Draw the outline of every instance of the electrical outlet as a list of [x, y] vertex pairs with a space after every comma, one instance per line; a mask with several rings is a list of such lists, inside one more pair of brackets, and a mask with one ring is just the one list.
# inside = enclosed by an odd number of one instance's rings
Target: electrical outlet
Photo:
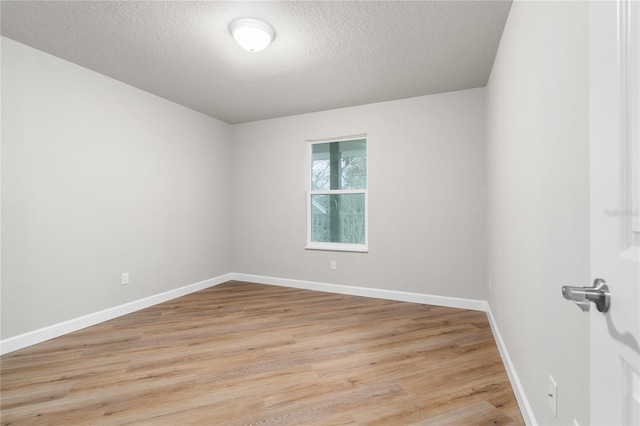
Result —
[[549, 405], [554, 415], [554, 418], [557, 419], [558, 418], [557, 413], [557, 398], [558, 386], [553, 377], [549, 374], [548, 396]]
[[337, 262], [334, 260], [332, 260], [330, 264], [330, 269], [332, 270], [336, 270], [337, 268]]
[[128, 285], [129, 283], [129, 274], [128, 272], [126, 273], [122, 273], [122, 285]]

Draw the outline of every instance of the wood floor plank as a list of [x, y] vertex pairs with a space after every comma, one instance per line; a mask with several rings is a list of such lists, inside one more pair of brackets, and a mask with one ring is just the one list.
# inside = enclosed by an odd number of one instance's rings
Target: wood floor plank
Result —
[[485, 314], [480, 312], [232, 281], [0, 357], [0, 414], [3, 425], [150, 424], [297, 425], [524, 424]]

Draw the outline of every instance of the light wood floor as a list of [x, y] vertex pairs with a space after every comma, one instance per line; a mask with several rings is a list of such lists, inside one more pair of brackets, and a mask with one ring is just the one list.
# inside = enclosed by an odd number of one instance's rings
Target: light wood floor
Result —
[[485, 313], [239, 282], [230, 282], [45, 342], [1, 357], [1, 424], [23, 424], [72, 425], [78, 424], [243, 425], [275, 425], [524, 424], [499, 355]]

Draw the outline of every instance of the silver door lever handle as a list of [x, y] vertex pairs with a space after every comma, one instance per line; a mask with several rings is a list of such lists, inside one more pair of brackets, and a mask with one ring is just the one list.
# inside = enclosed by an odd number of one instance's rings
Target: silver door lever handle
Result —
[[604, 279], [598, 278], [594, 280], [593, 287], [580, 287], [562, 286], [562, 293], [565, 299], [574, 301], [583, 311], [588, 312], [590, 308], [590, 302], [593, 302], [599, 312], [606, 313], [610, 307], [610, 295], [608, 287]]

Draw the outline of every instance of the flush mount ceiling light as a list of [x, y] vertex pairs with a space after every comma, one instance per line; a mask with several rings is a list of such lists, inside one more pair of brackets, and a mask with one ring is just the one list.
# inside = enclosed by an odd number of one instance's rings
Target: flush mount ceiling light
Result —
[[236, 42], [247, 51], [256, 52], [260, 51], [267, 47], [273, 40], [275, 37], [275, 32], [273, 28], [264, 22], [255, 19], [247, 18], [242, 18], [233, 21], [229, 26], [229, 30]]

